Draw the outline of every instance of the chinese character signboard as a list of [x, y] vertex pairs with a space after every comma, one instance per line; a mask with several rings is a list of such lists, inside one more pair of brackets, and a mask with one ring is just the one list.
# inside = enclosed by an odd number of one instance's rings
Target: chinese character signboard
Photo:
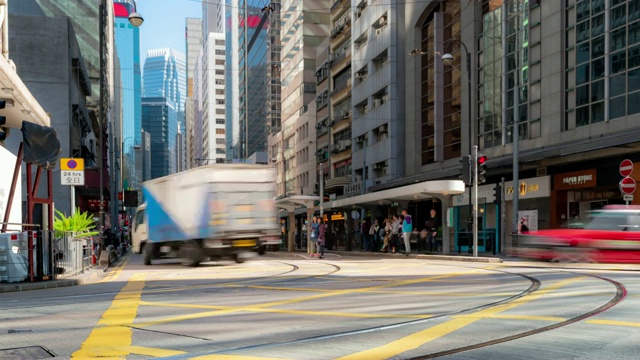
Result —
[[78, 158], [63, 158], [60, 160], [61, 178], [61, 185], [80, 186], [84, 186], [85, 182], [84, 173], [84, 159]]

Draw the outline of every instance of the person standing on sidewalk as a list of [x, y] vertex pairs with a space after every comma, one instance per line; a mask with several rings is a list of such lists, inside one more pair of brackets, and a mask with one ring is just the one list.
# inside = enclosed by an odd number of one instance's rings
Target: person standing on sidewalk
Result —
[[362, 224], [361, 230], [362, 232], [362, 250], [366, 252], [367, 251], [369, 251], [369, 234], [371, 225], [370, 225], [366, 219], [363, 219]]
[[324, 258], [324, 253], [326, 241], [326, 236], [325, 238], [326, 230], [326, 226], [322, 218], [319, 219], [318, 230], [318, 237], [317, 244], [319, 251], [319, 256], [317, 256], [321, 259]]
[[412, 217], [408, 213], [408, 209], [403, 209], [402, 214], [404, 218], [402, 225], [402, 234], [404, 242], [405, 248], [405, 253], [407, 256], [410, 255], [411, 251], [410, 237], [412, 233], [413, 229], [412, 222]]
[[310, 255], [311, 257], [315, 257], [319, 254], [317, 254], [317, 249], [318, 243], [317, 245], [318, 237], [318, 226], [317, 219], [314, 215], [312, 222], [309, 229], [310, 233], [311, 247], [310, 251]]
[[438, 234], [439, 223], [437, 218], [435, 209], [431, 209], [430, 214], [430, 218], [425, 222], [427, 234], [426, 241], [427, 248], [430, 253], [437, 249], [436, 239]]

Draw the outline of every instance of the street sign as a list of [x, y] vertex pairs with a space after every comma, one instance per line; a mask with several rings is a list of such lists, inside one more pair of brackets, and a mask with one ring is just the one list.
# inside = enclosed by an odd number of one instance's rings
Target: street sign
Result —
[[626, 194], [624, 195], [623, 196], [623, 200], [626, 201], [633, 201], [634, 197], [633, 194]]
[[72, 171], [84, 171], [84, 159], [80, 158], [61, 158], [60, 163], [60, 169], [63, 171], [67, 170]]
[[63, 185], [80, 186], [84, 186], [85, 184], [84, 171], [61, 171], [61, 184]]
[[636, 182], [633, 178], [627, 177], [626, 177], [621, 180], [620, 185], [620, 190], [625, 194], [633, 194], [636, 188]]
[[619, 168], [619, 173], [624, 177], [628, 177], [633, 171], [633, 163], [630, 159], [625, 159], [620, 163]]

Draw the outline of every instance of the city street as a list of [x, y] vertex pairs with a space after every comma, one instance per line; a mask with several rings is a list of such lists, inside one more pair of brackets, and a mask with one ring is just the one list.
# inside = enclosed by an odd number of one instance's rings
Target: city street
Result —
[[139, 359], [412, 359], [431, 358], [466, 359], [634, 359], [640, 352], [640, 281], [636, 272], [538, 267], [536, 263], [486, 263], [431, 261], [400, 257], [384, 258], [328, 255], [326, 259], [309, 259], [277, 252], [243, 264], [227, 263], [206, 263], [197, 268], [187, 268], [173, 262], [144, 267], [141, 255], [130, 255], [124, 266], [116, 269], [100, 283], [69, 288], [2, 294], [0, 305], [0, 358], [7, 358], [5, 349], [23, 348], [16, 358], [116, 358]]

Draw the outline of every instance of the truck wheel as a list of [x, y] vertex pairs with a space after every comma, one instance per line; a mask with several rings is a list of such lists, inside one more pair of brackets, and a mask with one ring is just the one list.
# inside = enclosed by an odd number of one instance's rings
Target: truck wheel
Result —
[[151, 242], [147, 242], [141, 245], [142, 249], [143, 247], [142, 254], [143, 252], [144, 265], [151, 265], [152, 263], [153, 248], [153, 244]]
[[246, 258], [240, 254], [235, 254], [234, 257], [235, 262], [239, 264], [241, 264], [245, 262], [246, 260]]
[[203, 255], [202, 250], [198, 243], [194, 241], [188, 241], [180, 247], [180, 255], [183, 259], [183, 265], [191, 267], [197, 267], [203, 259]]

